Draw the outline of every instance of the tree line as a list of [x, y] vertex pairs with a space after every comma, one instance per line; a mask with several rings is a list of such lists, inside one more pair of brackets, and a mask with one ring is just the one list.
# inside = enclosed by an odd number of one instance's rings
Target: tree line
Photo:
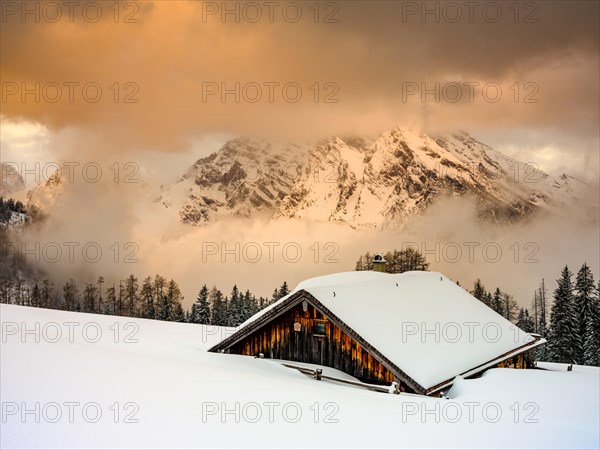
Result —
[[225, 295], [217, 287], [208, 288], [206, 284], [200, 289], [197, 299], [189, 311], [183, 307], [183, 296], [178, 285], [173, 279], [169, 280], [158, 274], [153, 277], [149, 276], [140, 281], [135, 275], [131, 275], [117, 283], [106, 283], [104, 277], [99, 276], [95, 282], [87, 282], [81, 287], [74, 279], [70, 279], [58, 290], [50, 280], [35, 281], [33, 285], [21, 278], [4, 276], [0, 277], [0, 303], [82, 312], [142, 318], [170, 321], [235, 327], [265, 307], [289, 293], [289, 289], [286, 282], [274, 290], [271, 298], [257, 297], [248, 290], [241, 292], [236, 285], [232, 288], [230, 295]]
[[479, 279], [475, 283], [471, 294], [506, 318], [512, 321], [525, 332], [538, 334], [548, 340], [547, 344], [538, 347], [536, 359], [543, 361], [600, 366], [600, 280], [595, 284], [593, 274], [585, 262], [578, 271], [574, 281], [572, 273], [566, 265], [557, 281], [558, 286], [554, 291], [551, 309], [548, 311], [546, 287], [544, 279], [534, 293], [530, 308], [518, 308], [512, 297], [496, 288], [495, 293], [487, 292]]
[[[199, 291], [196, 300], [187, 311], [183, 306], [183, 296], [177, 283], [158, 275], [140, 280], [132, 274], [117, 283], [107, 283], [101, 275], [95, 282], [87, 282], [81, 287], [71, 278], [58, 290], [48, 278], [31, 283], [18, 276], [0, 276], [0, 302], [4, 303], [64, 310], [171, 321], [236, 327], [258, 312], [290, 292], [286, 282], [274, 290], [271, 297], [256, 296], [248, 290], [243, 291], [234, 285], [229, 294], [225, 294], [215, 286], [209, 288], [205, 283]], [[536, 358], [543, 361], [592, 365], [600, 365], [600, 280], [595, 284], [593, 275], [588, 265], [583, 263], [573, 282], [573, 273], [566, 266], [562, 271], [553, 295], [552, 307], [548, 311], [548, 297], [544, 279], [534, 293], [530, 308], [519, 308], [513, 296], [497, 287], [491, 291], [486, 290], [479, 278], [475, 282], [471, 294], [487, 306], [514, 323], [525, 332], [538, 334], [548, 340], [548, 344], [538, 347]], [[429, 264], [418, 250], [409, 248], [385, 253], [388, 273], [400, 273], [410, 270], [428, 270]], [[356, 270], [372, 270], [372, 254], [367, 252], [356, 262]]]
[[267, 306], [271, 304], [290, 293], [287, 283], [285, 281], [279, 288], [275, 288], [271, 298], [257, 297], [248, 290], [244, 292], [238, 289], [237, 285], [234, 285], [229, 296], [224, 296], [222, 292], [215, 287], [209, 290], [206, 284], [202, 286], [195, 302], [192, 306], [189, 315], [189, 322], [193, 323], [235, 327], [239, 325]]

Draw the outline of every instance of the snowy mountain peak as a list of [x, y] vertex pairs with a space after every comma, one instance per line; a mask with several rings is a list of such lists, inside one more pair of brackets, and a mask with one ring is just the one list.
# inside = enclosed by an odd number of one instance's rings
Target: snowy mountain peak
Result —
[[[573, 177], [548, 175], [532, 165], [517, 161], [480, 142], [462, 130], [446, 136], [431, 136], [419, 130], [396, 127], [373, 141], [359, 137], [333, 137], [314, 143], [296, 144], [241, 138], [227, 142], [220, 150], [196, 162], [178, 184], [186, 183], [183, 204], [177, 205], [183, 222], [199, 225], [228, 216], [252, 217], [261, 215], [272, 218], [296, 218], [314, 221], [335, 221], [345, 223], [354, 228], [372, 228], [401, 227], [411, 217], [422, 212], [442, 195], [462, 196], [469, 195], [476, 199], [480, 218], [494, 222], [514, 222], [542, 210], [565, 215], [579, 201], [588, 197], [593, 189]], [[169, 191], [183, 188], [174, 186], [164, 192], [162, 200], [166, 207], [174, 204]]]

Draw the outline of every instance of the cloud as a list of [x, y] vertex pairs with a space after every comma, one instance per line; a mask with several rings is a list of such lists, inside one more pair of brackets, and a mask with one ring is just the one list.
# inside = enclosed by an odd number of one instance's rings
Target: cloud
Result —
[[[582, 224], [568, 218], [539, 217], [526, 223], [498, 227], [477, 221], [475, 203], [469, 198], [441, 199], [423, 215], [415, 217], [403, 231], [355, 230], [340, 224], [281, 219], [276, 221], [235, 219], [226, 219], [205, 227], [189, 227], [178, 222], [176, 211], [167, 210], [153, 201], [152, 192], [142, 185], [130, 186], [104, 184], [101, 189], [88, 183], [79, 183], [67, 191], [51, 217], [22, 236], [27, 249], [32, 250], [38, 245], [41, 265], [60, 285], [71, 276], [82, 282], [92, 282], [100, 275], [115, 283], [132, 273], [141, 278], [158, 273], [175, 280], [181, 285], [188, 307], [193, 301], [202, 284], [215, 285], [227, 293], [235, 283], [241, 289], [249, 289], [257, 295], [269, 296], [274, 287], [286, 280], [292, 287], [306, 278], [353, 269], [358, 256], [366, 252], [380, 252], [411, 247], [419, 249], [431, 264], [430, 270], [442, 272], [468, 289], [478, 277], [489, 290], [498, 287], [513, 294], [520, 306], [528, 306], [532, 292], [544, 277], [550, 289], [564, 264], [576, 270], [585, 260], [597, 275], [600, 263], [597, 251], [600, 244], [596, 224]], [[55, 261], [58, 248], [62, 256]]]
[[[545, 127], [567, 129], [590, 135], [595, 133], [600, 115], [598, 109], [598, 4], [593, 2], [530, 2], [535, 8], [518, 6], [519, 17], [506, 3], [484, 2], [471, 13], [461, 5], [461, 20], [451, 23], [456, 14], [442, 2], [432, 2], [428, 7], [439, 11], [422, 16], [425, 2], [332, 2], [319, 5], [318, 14], [306, 4], [300, 4], [301, 19], [291, 24], [293, 10], [278, 2], [271, 18], [265, 9], [256, 23], [248, 22], [256, 15], [241, 2], [142, 2], [135, 14], [136, 23], [124, 23], [125, 7], [115, 24], [114, 11], [104, 8], [102, 19], [93, 24], [76, 11], [71, 24], [66, 14], [56, 23], [28, 20], [23, 23], [19, 14], [8, 15], [2, 27], [2, 77], [3, 84], [3, 110], [6, 117], [37, 122], [54, 130], [75, 126], [87, 135], [79, 152], [120, 152], [125, 149], [169, 151], [185, 149], [191, 139], [209, 133], [249, 134], [276, 137], [319, 137], [332, 134], [375, 134], [401, 122], [421, 128], [459, 127], [474, 130], [498, 127]], [[446, 102], [443, 89], [448, 82], [463, 85], [463, 91], [457, 103]], [[485, 100], [480, 89], [490, 83], [501, 89], [502, 99], [494, 103]], [[38, 81], [40, 101], [36, 103], [33, 94], [22, 97], [23, 86], [32, 90]], [[417, 83], [420, 92], [403, 100], [407, 83]], [[468, 101], [468, 92], [463, 83], [478, 83], [473, 104]], [[434, 89], [437, 82], [442, 87], [421, 102], [422, 89]], [[223, 24], [221, 12], [237, 8], [239, 13], [226, 15]], [[501, 17], [494, 23], [494, 9], [500, 7]], [[528, 95], [539, 103], [523, 103]], [[302, 98], [292, 103], [300, 87]], [[217, 14], [206, 14], [213, 7], [219, 8]], [[330, 18], [338, 23], [323, 23]], [[69, 86], [74, 100], [69, 101]]]

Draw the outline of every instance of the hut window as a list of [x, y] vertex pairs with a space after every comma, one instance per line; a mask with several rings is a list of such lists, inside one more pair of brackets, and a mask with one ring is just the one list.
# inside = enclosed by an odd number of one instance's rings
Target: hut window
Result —
[[314, 325], [313, 330], [313, 334], [318, 335], [325, 335], [326, 333], [326, 329], [325, 322], [316, 322]]

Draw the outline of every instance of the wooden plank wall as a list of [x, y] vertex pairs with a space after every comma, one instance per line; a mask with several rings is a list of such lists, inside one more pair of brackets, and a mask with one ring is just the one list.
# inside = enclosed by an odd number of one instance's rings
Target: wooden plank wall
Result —
[[534, 367], [535, 355], [535, 349], [531, 349], [498, 363], [495, 367], [502, 368], [521, 368], [526, 369]]
[[[395, 375], [387, 369], [348, 335], [332, 323], [319, 311], [309, 303], [305, 312], [300, 304], [287, 312], [276, 318], [236, 344], [230, 349], [231, 353], [254, 355], [261, 353], [267, 358], [279, 359], [317, 364], [332, 367], [354, 376], [362, 381], [377, 384], [388, 384], [396, 380]], [[325, 335], [319, 336], [314, 334], [314, 328], [317, 323], [325, 323]], [[294, 331], [294, 323], [300, 323], [301, 331]], [[403, 382], [401, 386], [401, 391], [411, 391]]]

